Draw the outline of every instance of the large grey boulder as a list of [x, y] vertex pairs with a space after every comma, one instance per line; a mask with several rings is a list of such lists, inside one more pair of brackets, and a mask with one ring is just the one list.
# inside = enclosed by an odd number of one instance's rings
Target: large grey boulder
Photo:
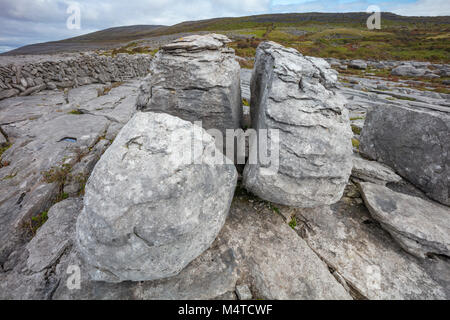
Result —
[[[347, 110], [344, 106], [345, 98], [332, 90], [335, 86], [337, 79], [336, 73], [325, 60], [319, 58], [305, 57], [294, 49], [284, 47], [273, 42], [264, 42], [257, 49], [255, 68], [252, 77], [252, 88], [251, 107], [252, 127], [259, 132], [263, 129], [274, 129], [279, 131], [279, 141], [275, 135], [269, 134], [268, 139], [270, 158], [279, 160], [278, 171], [274, 163], [264, 163], [258, 158], [257, 164], [247, 163], [244, 173], [244, 182], [247, 189], [265, 200], [282, 204], [301, 207], [312, 207], [336, 202], [341, 198], [352, 169], [352, 149], [351, 140], [352, 134]], [[255, 155], [257, 146], [253, 144], [250, 151]], [[279, 144], [279, 158], [275, 153], [278, 142]], [[260, 150], [260, 154], [266, 150]]]
[[419, 257], [424, 258], [430, 253], [450, 256], [450, 209], [444, 206], [438, 205], [420, 198], [394, 192], [386, 187], [369, 183], [360, 183], [359, 186], [365, 203], [371, 214], [399, 243], [405, 250]]
[[360, 153], [367, 157], [383, 163], [394, 169], [397, 173], [426, 193], [430, 198], [450, 206], [449, 192], [450, 139], [450, 113], [432, 110], [385, 104], [380, 104], [368, 113], [361, 136], [360, 147]]
[[152, 61], [151, 72], [141, 85], [141, 91], [138, 99], [137, 108], [144, 111], [162, 112], [170, 114], [191, 122], [202, 121], [204, 129], [220, 129], [223, 133], [227, 129], [234, 129], [240, 127], [242, 115], [242, 104], [240, 90], [240, 66], [235, 59], [234, 50], [225, 45], [230, 41], [226, 36], [215, 34], [195, 35], [179, 39], [172, 43], [163, 46]]
[[[237, 173], [233, 165], [216, 164], [213, 155], [222, 154], [215, 146], [214, 139], [200, 128], [188, 122], [167, 114], [138, 112], [124, 127], [94, 169], [87, 184], [83, 210], [77, 222], [77, 236], [79, 249], [89, 268], [91, 279], [110, 282], [153, 280], [173, 276], [179, 273], [184, 267], [208, 248], [214, 240], [225, 222], [236, 185]], [[200, 130], [204, 137], [195, 135], [194, 145], [200, 143], [200, 153], [193, 152], [194, 158], [183, 157], [183, 152], [191, 152], [191, 138], [194, 130]]]

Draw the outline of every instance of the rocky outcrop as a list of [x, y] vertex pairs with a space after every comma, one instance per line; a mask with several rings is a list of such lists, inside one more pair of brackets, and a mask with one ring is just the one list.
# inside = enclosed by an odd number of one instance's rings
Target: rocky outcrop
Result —
[[[448, 299], [450, 291], [441, 279], [449, 276], [448, 267], [448, 262], [442, 261], [442, 267], [437, 260], [428, 259], [420, 261], [406, 252], [373, 220], [365, 207], [353, 200], [344, 199], [333, 206], [326, 206], [309, 209], [294, 209], [294, 215], [298, 224], [297, 231], [322, 260], [329, 266], [333, 273], [348, 289], [354, 298], [359, 299], [382, 300], [415, 300]], [[443, 271], [434, 273], [427, 270], [440, 267]]]
[[404, 64], [392, 69], [391, 73], [392, 75], [401, 76], [406, 76], [417, 77], [424, 76], [426, 71], [423, 69], [419, 69], [410, 64]]
[[[343, 108], [346, 99], [332, 91], [337, 80], [337, 75], [323, 59], [302, 56], [297, 50], [286, 48], [272, 42], [264, 42], [257, 49], [255, 68], [252, 79], [251, 115], [253, 128], [259, 131], [263, 129], [274, 129], [279, 131], [279, 142], [269, 135], [268, 140], [269, 148], [279, 143], [279, 169], [275, 172], [268, 172], [268, 167], [274, 164], [262, 164], [259, 158], [257, 164], [247, 163], [244, 173], [245, 187], [253, 193], [266, 200], [277, 203], [301, 207], [310, 207], [337, 202], [341, 198], [352, 168], [352, 159], [351, 133], [347, 109]], [[250, 148], [258, 148], [254, 143]], [[257, 153], [254, 149], [249, 152]]]
[[395, 192], [385, 187], [369, 183], [360, 183], [359, 185], [364, 201], [372, 216], [393, 236], [405, 250], [421, 258], [425, 258], [429, 254], [434, 254], [450, 256], [450, 209], [419, 198]]
[[225, 46], [230, 40], [222, 35], [211, 34], [202, 36], [190, 36], [179, 39], [174, 42], [164, 46], [157, 54], [152, 62], [151, 73], [142, 83], [137, 106], [141, 111], [164, 112], [188, 121], [202, 121], [203, 128], [221, 130], [224, 134], [226, 129], [235, 129], [241, 127], [242, 111], [242, 104], [240, 90], [240, 68], [235, 59], [234, 50]]
[[113, 57], [91, 53], [77, 54], [57, 56], [17, 57], [12, 58], [8, 57], [0, 58], [0, 100], [15, 96], [26, 96], [46, 89], [69, 88], [95, 83], [99, 83], [118, 82], [148, 75], [151, 60], [151, 56], [139, 54], [134, 55], [122, 54]]
[[365, 156], [383, 163], [394, 169], [400, 175], [426, 193], [429, 197], [450, 206], [449, 193], [449, 180], [450, 173], [449, 169], [450, 157], [450, 113], [437, 111], [431, 109], [406, 107], [386, 104], [381, 104], [368, 113], [361, 136], [360, 152]]
[[[184, 267], [208, 248], [214, 240], [225, 222], [236, 185], [237, 173], [234, 165], [215, 164], [214, 154], [222, 154], [215, 146], [214, 139], [204, 131], [202, 142], [201, 129], [188, 122], [166, 114], [138, 112], [125, 126], [97, 164], [86, 186], [83, 211], [77, 223], [77, 232], [79, 248], [85, 261], [90, 268], [91, 279], [111, 282], [152, 280], [173, 276], [179, 273]], [[200, 145], [200, 152], [194, 150], [192, 157], [183, 157], [182, 152], [191, 153], [191, 141]], [[194, 135], [195, 130], [200, 130], [200, 136]]]
[[[29, 248], [35, 251], [28, 258], [28, 250], [23, 256], [21, 265], [14, 270], [5, 274], [0, 274], [0, 299], [7, 299], [161, 299], [222, 299], [226, 297], [244, 299], [250, 298], [259, 299], [350, 299], [350, 296], [330, 272], [327, 266], [288, 225], [262, 201], [239, 196], [234, 199], [227, 221], [211, 247], [193, 261], [176, 276], [154, 281], [112, 283], [91, 281], [74, 244], [75, 232], [68, 222], [77, 218], [81, 209], [81, 200], [71, 200], [62, 201], [49, 212], [49, 219], [45, 227], [41, 228]], [[73, 273], [68, 271], [71, 265], [80, 268], [81, 284], [78, 289], [68, 288]], [[36, 263], [46, 267], [41, 271], [28, 270]], [[42, 261], [34, 260], [42, 255]], [[64, 246], [65, 250], [55, 250]]]

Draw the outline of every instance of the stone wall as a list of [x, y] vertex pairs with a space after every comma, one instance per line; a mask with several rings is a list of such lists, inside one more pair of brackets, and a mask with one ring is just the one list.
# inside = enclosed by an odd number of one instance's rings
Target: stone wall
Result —
[[83, 85], [94, 83], [99, 83], [116, 82], [143, 76], [148, 74], [152, 57], [149, 55], [138, 54], [134, 55], [120, 54], [114, 57], [100, 55], [93, 53], [86, 53], [61, 56], [46, 56], [28, 57], [24, 56], [11, 58], [11, 57], [0, 59], [0, 100], [15, 96], [24, 96], [47, 89], [52, 90], [58, 88], [62, 88], [77, 87]]

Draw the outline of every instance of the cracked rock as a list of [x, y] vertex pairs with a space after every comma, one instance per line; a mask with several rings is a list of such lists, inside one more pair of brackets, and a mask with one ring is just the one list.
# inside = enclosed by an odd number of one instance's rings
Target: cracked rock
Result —
[[145, 111], [162, 112], [170, 114], [192, 122], [201, 120], [204, 129], [217, 129], [225, 133], [225, 129], [233, 129], [240, 128], [242, 116], [242, 105], [240, 89], [240, 66], [235, 60], [234, 50], [225, 46], [230, 41], [226, 36], [215, 34], [209, 34], [200, 36], [195, 35], [179, 39], [174, 42], [164, 46], [156, 55], [152, 63], [151, 74], [143, 81], [137, 105], [138, 109]]
[[240, 285], [236, 286], [236, 294], [239, 300], [251, 300], [252, 298], [252, 294], [248, 286], [249, 285], [243, 284], [245, 285]]
[[344, 279], [353, 297], [357, 299], [384, 300], [389, 299], [411, 300], [446, 299], [450, 293], [446, 287], [425, 269], [423, 264], [430, 267], [430, 261], [420, 261], [403, 250], [371, 217], [364, 205], [356, 205], [348, 204], [344, 201], [337, 202], [337, 204], [309, 209], [297, 209], [296, 215], [300, 229], [299, 234], [303, 236], [310, 247], [331, 267], [339, 273], [340, 277]]
[[[87, 183], [84, 200], [84, 208], [77, 222], [77, 238], [80, 251], [89, 268], [90, 277], [94, 280], [112, 282], [154, 280], [176, 275], [189, 263], [209, 247], [221, 229], [227, 216], [236, 185], [237, 173], [233, 165], [215, 165], [213, 154], [222, 154], [215, 146], [214, 139], [201, 129], [188, 122], [167, 114], [138, 112], [125, 126], [97, 164]], [[189, 159], [183, 158], [183, 151], [190, 151], [192, 132], [196, 129], [203, 133], [203, 142], [199, 136], [195, 136], [195, 141], [203, 145], [203, 152], [193, 153], [195, 158]]]
[[360, 145], [360, 153], [365, 157], [376, 160], [387, 165], [404, 178], [426, 193], [428, 197], [446, 205], [450, 205], [449, 191], [450, 135], [450, 113], [445, 111], [437, 111], [426, 108], [410, 107], [385, 104], [381, 104], [368, 113], [361, 136]]
[[402, 178], [396, 174], [393, 170], [386, 166], [382, 164], [375, 161], [370, 161], [362, 158], [354, 153], [353, 158], [353, 162], [352, 177], [356, 178], [363, 181], [384, 185], [391, 182], [398, 182], [402, 180]]
[[371, 214], [399, 243], [408, 252], [421, 258], [425, 258], [429, 254], [434, 254], [450, 256], [450, 209], [446, 207], [415, 197], [395, 192], [385, 187], [369, 183], [359, 183], [360, 189], [365, 203]]
[[[247, 163], [244, 172], [244, 184], [248, 190], [266, 200], [281, 204], [299, 207], [311, 207], [338, 202], [341, 197], [350, 175], [352, 167], [352, 147], [351, 140], [352, 134], [347, 110], [344, 106], [345, 98], [333, 90], [337, 81], [336, 72], [322, 59], [304, 56], [294, 49], [284, 47], [273, 42], [264, 42], [257, 49], [255, 67], [252, 78], [251, 116], [252, 120], [252, 128], [259, 132], [263, 129], [274, 129], [279, 131], [279, 138], [270, 131], [267, 139], [270, 152], [274, 155], [271, 163], [263, 163], [259, 156], [257, 164]], [[252, 144], [250, 153], [256, 154], [257, 144]], [[276, 146], [279, 146], [279, 158], [276, 153]], [[258, 150], [260, 154], [266, 150]]]

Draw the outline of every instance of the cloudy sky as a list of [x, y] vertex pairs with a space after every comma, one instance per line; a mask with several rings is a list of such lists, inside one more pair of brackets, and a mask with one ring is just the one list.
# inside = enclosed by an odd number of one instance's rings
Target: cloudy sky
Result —
[[[131, 0], [127, 1], [119, 0], [80, 0], [76, 1], [66, 0], [0, 0], [0, 53], [28, 44], [63, 39], [115, 26], [142, 24], [172, 25], [183, 21], [204, 19], [216, 17], [242, 16], [265, 13], [298, 12], [338, 12], [365, 11], [368, 6], [372, 4], [378, 5], [382, 11], [388, 11], [403, 15], [417, 16], [444, 15], [450, 15], [450, 0], [381, 0], [377, 1], [351, 0], [325, 0], [321, 1], [313, 0], [166, 0]], [[66, 22], [70, 14], [66, 12], [70, 4], [75, 2], [79, 4], [81, 11], [81, 30], [71, 30], [66, 27]]]

